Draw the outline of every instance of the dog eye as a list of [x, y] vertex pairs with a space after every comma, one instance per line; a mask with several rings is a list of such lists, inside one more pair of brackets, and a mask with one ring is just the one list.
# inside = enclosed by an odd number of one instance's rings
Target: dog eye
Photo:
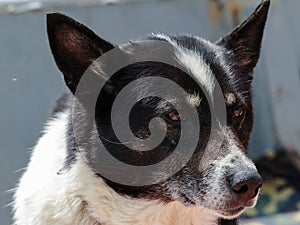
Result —
[[244, 107], [243, 106], [239, 106], [238, 109], [234, 110], [233, 113], [233, 117], [235, 118], [239, 118], [244, 115]]
[[170, 113], [169, 112], [168, 117], [169, 119], [175, 122], [179, 122], [181, 120], [180, 116], [177, 111], [174, 111]]

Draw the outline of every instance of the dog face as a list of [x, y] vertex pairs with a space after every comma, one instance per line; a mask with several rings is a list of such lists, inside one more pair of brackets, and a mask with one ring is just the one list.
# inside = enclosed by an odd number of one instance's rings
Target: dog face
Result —
[[[79, 147], [98, 177], [97, 179], [104, 179], [109, 186], [121, 195], [142, 199], [158, 199], [165, 202], [177, 201], [188, 207], [200, 206], [209, 209], [220, 217], [225, 218], [233, 218], [240, 214], [246, 207], [253, 207], [256, 203], [259, 190], [262, 184], [262, 180], [253, 163], [247, 156], [246, 150], [252, 128], [253, 120], [251, 89], [251, 83], [253, 76], [253, 70], [258, 60], [263, 32], [269, 5], [269, 1], [264, 1], [246, 21], [214, 44], [198, 37], [184, 35], [180, 36], [173, 36], [161, 34], [152, 35], [147, 40], [169, 43], [176, 51], [176, 60], [185, 70], [160, 62], [149, 61], [133, 63], [117, 71], [107, 80], [101, 68], [106, 65], [94, 65], [98, 70], [98, 79], [102, 79], [105, 84], [98, 96], [96, 106], [93, 110], [95, 121], [89, 123], [89, 109], [81, 99], [74, 98], [74, 104], [80, 105], [75, 113], [80, 116], [80, 120], [72, 121], [71, 127], [82, 131], [70, 148]], [[99, 37], [87, 28], [68, 17], [56, 13], [48, 15], [47, 21], [49, 41], [56, 63], [63, 74], [66, 84], [74, 95], [81, 78], [93, 61], [113, 49], [113, 45]], [[148, 185], [131, 185], [121, 184], [101, 175], [101, 171], [97, 171], [97, 162], [102, 161], [96, 153], [99, 149], [93, 145], [96, 139], [100, 140], [112, 156], [127, 164], [143, 167], [156, 164], [171, 155], [178, 144], [182, 135], [181, 130], [183, 120], [193, 126], [193, 121], [188, 121], [189, 118], [181, 114], [174, 105], [175, 103], [196, 109], [200, 125], [200, 131], [198, 135], [191, 130], [183, 134], [191, 140], [197, 139], [196, 148], [189, 160], [179, 171], [162, 181]], [[160, 83], [137, 82], [131, 90], [133, 95], [139, 99], [130, 110], [129, 119], [130, 130], [136, 138], [145, 140], [152, 135], [150, 126], [152, 118], [161, 118], [155, 127], [166, 133], [160, 144], [150, 151], [142, 151], [145, 147], [142, 143], [136, 144], [135, 149], [131, 149], [119, 140], [111, 123], [112, 117], [111, 111], [115, 100], [124, 87], [139, 79], [152, 77], [159, 77], [170, 80], [180, 85], [186, 94], [185, 102], [177, 103], [177, 96], [173, 96], [166, 100], [153, 94], [153, 91]], [[209, 101], [218, 102], [214, 98], [216, 82], [219, 84], [225, 104], [226, 122], [218, 125], [216, 129], [212, 127], [212, 110]], [[66, 163], [66, 167], [71, 167], [76, 158], [70, 150]], [[116, 117], [127, 119], [121, 112]], [[163, 168], [160, 174], [154, 174], [159, 178], [164, 172]], [[125, 140], [132, 144], [133, 140], [129, 139]], [[116, 173], [112, 168], [111, 173]]]

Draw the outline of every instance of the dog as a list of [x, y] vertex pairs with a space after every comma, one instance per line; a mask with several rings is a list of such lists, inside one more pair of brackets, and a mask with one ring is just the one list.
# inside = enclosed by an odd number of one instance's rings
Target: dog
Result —
[[[47, 15], [47, 29], [50, 47], [56, 63], [62, 74], [69, 91], [58, 100], [41, 137], [33, 150], [30, 162], [18, 185], [14, 198], [14, 225], [177, 225], [189, 224], [198, 225], [230, 225], [238, 224], [238, 217], [246, 208], [255, 206], [263, 180], [247, 155], [247, 148], [253, 124], [251, 84], [253, 77], [253, 70], [258, 62], [265, 23], [267, 18], [270, 1], [264, 0], [248, 18], [228, 34], [213, 43], [199, 37], [184, 35], [153, 34], [145, 41], [165, 43], [173, 47], [176, 53], [175, 59], [186, 71], [166, 63], [147, 60], [136, 62], [119, 69], [110, 78], [105, 78], [103, 61], [92, 68], [104, 85], [99, 94], [92, 114], [82, 99], [89, 98], [89, 91], [83, 91], [81, 96], [76, 94], [83, 75], [98, 58], [104, 56], [117, 47], [99, 37], [85, 26], [62, 14], [52, 13]], [[131, 130], [137, 139], [145, 140], [152, 135], [149, 125], [154, 117], [161, 118], [160, 122], [167, 130], [161, 143], [152, 151], [133, 151], [116, 137], [111, 121], [113, 104], [124, 87], [140, 78], [152, 78], [158, 76], [179, 84], [187, 93], [184, 104], [192, 106], [199, 119], [199, 140], [193, 132], [188, 132], [189, 143], [197, 140], [194, 151], [186, 163], [177, 171], [159, 182], [142, 185], [132, 185], [125, 183], [134, 176], [122, 168], [116, 172], [112, 161], [107, 163], [108, 172], [105, 176], [100, 169], [102, 159], [96, 142], [100, 140], [112, 156], [122, 162], [142, 168], [159, 162], [172, 154], [172, 150], [177, 146], [181, 135], [182, 124], [190, 118], [183, 115], [173, 106], [172, 101], [150, 95], [155, 87], [147, 82], [136, 82], [132, 90], [136, 96], [147, 96], [138, 100], [131, 109], [129, 117]], [[218, 123], [216, 130], [212, 128], [212, 110], [209, 98], [215, 103], [214, 90], [219, 84], [226, 113], [225, 124]], [[123, 174], [120, 179], [125, 177], [121, 183], [109, 177], [114, 175], [118, 178], [118, 172]], [[121, 112], [116, 113], [121, 122], [127, 118]], [[158, 180], [165, 172], [154, 174]], [[145, 176], [141, 173], [136, 182]], [[135, 46], [132, 41], [128, 46]], [[143, 148], [142, 144], [136, 148]], [[94, 117], [91, 123], [90, 116]]]

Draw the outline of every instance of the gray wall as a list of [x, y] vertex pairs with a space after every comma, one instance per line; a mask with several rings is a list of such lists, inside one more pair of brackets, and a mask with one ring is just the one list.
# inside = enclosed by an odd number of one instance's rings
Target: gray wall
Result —
[[[11, 192], [6, 192], [14, 187], [29, 159], [30, 152], [40, 134], [44, 123], [51, 109], [51, 105], [64, 89], [63, 81], [49, 51], [45, 29], [45, 11], [57, 10], [52, 6], [48, 6], [43, 10], [35, 13], [31, 12], [15, 15], [4, 13], [0, 14], [0, 101], [1, 105], [0, 118], [0, 225], [7, 225], [11, 223], [10, 207], [3, 207], [11, 202]], [[294, 147], [299, 146], [300, 133], [299, 129], [300, 125], [296, 118], [299, 114], [299, 71], [300, 45], [299, 15], [297, 11], [300, 6], [300, 1], [288, 0], [273, 0], [271, 11], [264, 39], [261, 61], [256, 69], [255, 82], [255, 100], [256, 122], [250, 152], [252, 156], [257, 157], [266, 149], [279, 143], [284, 144], [292, 143]], [[84, 8], [60, 8], [59, 11], [63, 12], [86, 24], [104, 38], [115, 43], [121, 43], [157, 31], [171, 33], [188, 33], [198, 35], [213, 40], [228, 32], [235, 23], [244, 18], [255, 8], [259, 0], [227, 1], [218, 1], [227, 3], [222, 11], [214, 1], [205, 0], [201, 1], [191, 1], [170, 1], [135, 3]]]

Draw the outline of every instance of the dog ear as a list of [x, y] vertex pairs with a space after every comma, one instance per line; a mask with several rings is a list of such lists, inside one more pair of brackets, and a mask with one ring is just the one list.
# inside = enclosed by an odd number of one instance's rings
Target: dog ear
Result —
[[256, 9], [243, 23], [238, 26], [230, 33], [216, 42], [216, 44], [224, 47], [234, 54], [231, 55], [233, 63], [242, 74], [246, 73], [251, 75], [258, 60], [260, 53], [261, 43], [266, 20], [270, 3], [270, 0], [264, 0]]
[[81, 24], [69, 17], [58, 13], [47, 14], [47, 30], [50, 47], [55, 60], [58, 67], [63, 74], [66, 84], [74, 95], [80, 79], [92, 62], [106, 52], [114, 48], [113, 45], [97, 36], [96, 34], [85, 26]]

